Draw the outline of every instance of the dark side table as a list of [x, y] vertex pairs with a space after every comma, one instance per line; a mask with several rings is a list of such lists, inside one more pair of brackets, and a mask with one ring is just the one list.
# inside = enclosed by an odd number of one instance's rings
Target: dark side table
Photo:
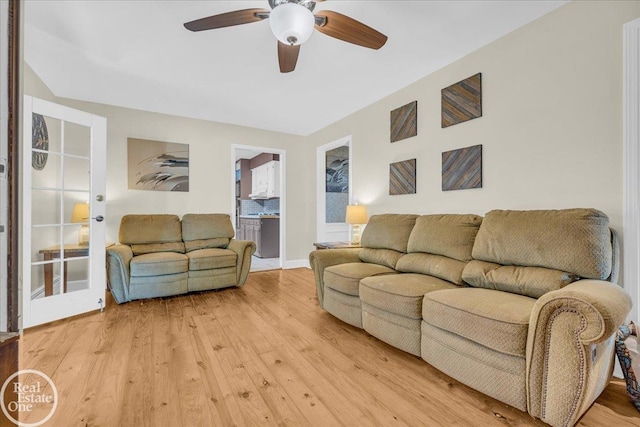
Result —
[[350, 242], [316, 242], [318, 243], [314, 243], [314, 245], [318, 250], [323, 249], [333, 249], [354, 248], [359, 248], [362, 246], [358, 244], [353, 244]]
[[[67, 259], [78, 257], [85, 257], [89, 255], [89, 245], [67, 244], [63, 246], [64, 254], [64, 262], [63, 293], [67, 293]], [[49, 296], [53, 295], [53, 263], [43, 264], [44, 272], [45, 296]], [[59, 245], [56, 245], [40, 250], [39, 253], [43, 254], [44, 261], [50, 261], [54, 259], [60, 259], [61, 255], [61, 250]]]

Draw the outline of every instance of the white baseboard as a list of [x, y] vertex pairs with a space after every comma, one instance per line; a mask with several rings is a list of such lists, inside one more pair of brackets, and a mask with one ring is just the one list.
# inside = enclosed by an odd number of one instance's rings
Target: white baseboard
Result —
[[619, 361], [617, 355], [614, 358], [614, 363], [615, 363], [614, 367], [613, 376], [616, 378], [623, 379], [624, 377], [622, 370], [620, 366]]
[[310, 268], [310, 266], [309, 261], [305, 259], [300, 259], [302, 260], [292, 260], [283, 262], [283, 264], [282, 268], [284, 269], [305, 268]]

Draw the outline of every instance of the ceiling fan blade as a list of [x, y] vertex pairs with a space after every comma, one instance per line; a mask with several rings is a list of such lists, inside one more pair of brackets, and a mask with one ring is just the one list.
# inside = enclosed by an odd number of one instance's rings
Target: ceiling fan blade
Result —
[[254, 8], [252, 9], [246, 9], [220, 14], [188, 22], [184, 24], [185, 28], [191, 31], [198, 31], [214, 29], [256, 22], [268, 18], [269, 14], [269, 11], [265, 9]]
[[354, 44], [373, 49], [379, 49], [387, 42], [387, 36], [368, 26], [347, 16], [334, 11], [321, 11], [315, 15], [321, 21], [325, 20], [324, 25], [316, 23], [315, 28], [319, 31], [329, 36]]
[[291, 46], [278, 41], [278, 53], [279, 65], [281, 73], [289, 73], [295, 69], [299, 53], [300, 45]]

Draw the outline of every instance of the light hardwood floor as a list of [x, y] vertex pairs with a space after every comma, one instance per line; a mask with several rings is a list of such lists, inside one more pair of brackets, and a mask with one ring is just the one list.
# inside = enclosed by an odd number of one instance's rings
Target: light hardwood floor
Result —
[[[26, 331], [21, 341], [23, 369], [38, 369], [50, 375], [60, 394], [58, 409], [46, 426], [243, 426], [248, 425], [333, 426], [512, 426], [545, 425], [526, 414], [476, 392], [434, 369], [420, 359], [391, 347], [318, 309], [312, 273], [307, 269], [251, 273], [245, 287], [116, 305], [111, 299], [104, 314], [94, 313], [54, 323]], [[579, 423], [584, 426], [640, 426], [640, 413], [628, 402], [622, 381], [614, 381]]]

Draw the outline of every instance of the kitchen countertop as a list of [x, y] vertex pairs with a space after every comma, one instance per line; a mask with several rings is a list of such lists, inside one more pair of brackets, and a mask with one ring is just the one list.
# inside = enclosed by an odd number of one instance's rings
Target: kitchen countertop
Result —
[[266, 214], [268, 215], [239, 215], [240, 218], [259, 219], [278, 219], [281, 217], [278, 215], [272, 215]]

